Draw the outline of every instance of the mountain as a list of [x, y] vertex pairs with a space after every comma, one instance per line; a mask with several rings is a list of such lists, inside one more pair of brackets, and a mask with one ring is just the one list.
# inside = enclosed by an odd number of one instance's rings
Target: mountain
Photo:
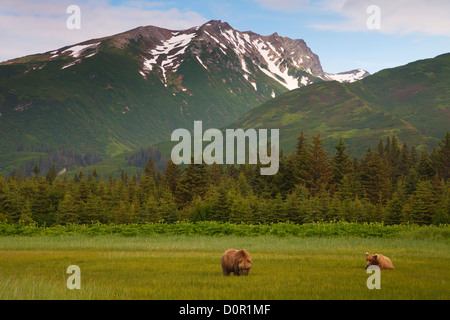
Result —
[[345, 72], [343, 72], [336, 74], [325, 73], [323, 77], [325, 80], [342, 82], [345, 83], [350, 83], [355, 82], [361, 80], [370, 75], [367, 71], [360, 69], [356, 69], [351, 71]]
[[270, 100], [255, 108], [229, 126], [231, 128], [278, 128], [280, 132], [280, 142], [282, 150], [289, 152], [294, 150], [297, 138], [303, 130], [308, 136], [319, 133], [328, 152], [333, 154], [341, 136], [353, 156], [360, 156], [370, 147], [376, 146], [380, 138], [394, 135], [404, 144], [430, 150], [443, 138], [450, 127], [450, 52], [433, 58], [417, 61], [400, 67], [383, 70], [354, 83], [324, 82], [314, 84], [304, 88], [296, 89]]
[[[249, 31], [243, 32], [233, 29], [228, 23], [214, 20], [201, 26], [182, 31], [171, 31], [153, 27], [142, 27], [126, 33], [123, 37], [115, 37], [115, 43], [120, 47], [132, 40], [136, 40], [144, 34], [157, 34], [150, 42], [159, 45], [153, 46], [143, 55], [145, 57], [141, 74], [145, 79], [149, 72], [155, 72], [159, 75], [162, 82], [167, 86], [168, 82], [167, 74], [176, 73], [185, 59], [185, 54], [189, 49], [189, 45], [195, 40], [199, 41], [206, 46], [194, 48], [193, 53], [200, 64], [206, 69], [218, 63], [222, 55], [228, 55], [230, 49], [233, 56], [238, 57], [239, 63], [233, 66], [234, 70], [239, 73], [257, 90], [257, 81], [260, 71], [288, 89], [292, 90], [321, 80], [340, 80], [341, 73], [335, 74], [325, 73], [322, 69], [318, 56], [311, 51], [304, 41], [299, 39], [293, 40], [289, 38], [280, 36], [276, 33], [269, 36], [263, 36]], [[341, 81], [355, 82], [370, 74], [365, 71], [359, 69], [342, 73], [348, 76]], [[216, 56], [211, 57], [213, 52]]]
[[[233, 123], [223, 128], [264, 129], [279, 129], [282, 152], [293, 152], [296, 146], [297, 138], [303, 131], [308, 139], [320, 132], [326, 150], [331, 156], [336, 152], [335, 147], [342, 136], [352, 157], [361, 158], [369, 148], [375, 148], [382, 137], [385, 143], [387, 137], [396, 136], [399, 142], [418, 148], [418, 152], [425, 150], [431, 151], [445, 136], [450, 124], [450, 79], [448, 75], [450, 71], [450, 54], [444, 54], [432, 59], [421, 60], [395, 68], [383, 70], [360, 81], [352, 83], [327, 82], [323, 81], [311, 85], [287, 92], [256, 107]], [[101, 163], [82, 169], [86, 175], [96, 169], [98, 173], [107, 176], [111, 173], [120, 178], [122, 168], [133, 174], [143, 169], [130, 165], [129, 159], [132, 155], [119, 155]], [[166, 140], [156, 144], [150, 149], [157, 150], [163, 159], [170, 158], [172, 148], [179, 143]], [[79, 170], [73, 170], [69, 176], [79, 173]], [[210, 143], [205, 141], [203, 147]]]
[[[265, 37], [249, 31], [243, 32], [233, 29], [227, 22], [211, 21], [201, 26], [184, 30], [169, 30], [153, 26], [141, 27], [116, 35], [87, 41], [47, 52], [23, 57], [0, 63], [0, 169], [4, 171], [24, 164], [35, 156], [42, 157], [48, 148], [63, 148], [76, 150], [81, 156], [96, 153], [93, 157], [106, 159], [126, 151], [149, 145], [168, 138], [175, 128], [191, 128], [194, 120], [202, 119], [205, 125], [219, 128], [231, 123], [256, 106], [289, 90], [332, 79], [333, 75], [323, 72], [318, 56], [312, 52], [303, 40], [294, 40], [274, 34]], [[360, 71], [353, 71], [354, 76], [345, 78], [355, 80], [362, 76]], [[84, 166], [85, 162], [79, 161], [71, 167]]]

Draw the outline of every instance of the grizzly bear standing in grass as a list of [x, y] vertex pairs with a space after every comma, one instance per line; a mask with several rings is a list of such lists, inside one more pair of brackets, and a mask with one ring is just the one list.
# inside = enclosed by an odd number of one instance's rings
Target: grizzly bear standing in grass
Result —
[[252, 260], [248, 252], [244, 249], [241, 250], [229, 249], [222, 255], [221, 262], [223, 274], [224, 276], [228, 276], [232, 271], [236, 276], [241, 275], [247, 275], [252, 267]]
[[373, 255], [366, 252], [366, 258], [367, 264], [366, 268], [370, 266], [371, 265], [376, 265], [381, 269], [394, 269], [394, 267], [390, 259], [387, 257], [381, 254], [377, 254]]

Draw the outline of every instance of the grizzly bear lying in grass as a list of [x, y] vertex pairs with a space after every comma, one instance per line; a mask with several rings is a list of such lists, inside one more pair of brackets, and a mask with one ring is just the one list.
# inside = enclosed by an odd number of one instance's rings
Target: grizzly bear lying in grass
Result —
[[371, 265], [376, 265], [381, 269], [394, 269], [394, 267], [391, 261], [388, 257], [384, 256], [381, 254], [377, 254], [373, 255], [366, 252], [366, 258], [367, 264], [366, 268]]
[[252, 260], [248, 252], [244, 249], [241, 250], [229, 249], [222, 255], [221, 260], [222, 270], [224, 276], [228, 276], [232, 271], [236, 276], [243, 275], [247, 275], [252, 267]]

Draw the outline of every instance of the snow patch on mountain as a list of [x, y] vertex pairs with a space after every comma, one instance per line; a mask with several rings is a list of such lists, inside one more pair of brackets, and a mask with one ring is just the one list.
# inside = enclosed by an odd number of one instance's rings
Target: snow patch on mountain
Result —
[[339, 73], [337, 74], [325, 73], [325, 80], [342, 82], [343, 83], [349, 83], [357, 81], [362, 79], [369, 75], [369, 73], [364, 70], [360, 69], [356, 69], [358, 70], [354, 70], [346, 72]]
[[79, 59], [78, 59], [73, 62], [66, 65], [61, 68], [61, 70], [68, 68], [82, 61]]
[[245, 61], [245, 59], [241, 59], [242, 70], [246, 72], [247, 73], [251, 74], [252, 73], [248, 70], [247, 65]]
[[204, 32], [217, 43], [224, 49], [227, 49], [226, 45], [225, 45], [216, 38], [209, 33], [205, 30]]
[[72, 57], [77, 58], [81, 55], [82, 52], [89, 48], [95, 48], [101, 43], [99, 42], [97, 43], [90, 44], [84, 45], [76, 45], [67, 49], [63, 51], [62, 52], [62, 53], [71, 52], [69, 55]]
[[198, 56], [196, 56], [197, 59], [202, 66], [207, 70], [209, 69], [206, 67], [206, 66]]
[[[259, 66], [260, 70], [270, 77], [274, 79], [290, 90], [295, 89], [299, 87], [298, 81], [299, 80], [288, 74], [288, 68], [284, 68], [284, 71], [281, 71], [280, 65], [283, 60], [280, 56], [275, 50], [271, 49], [271, 45], [267, 45], [260, 39], [253, 42], [253, 43], [259, 51], [259, 52], [264, 59], [268, 66], [268, 70]], [[278, 78], [279, 76], [283, 81]]]
[[166, 73], [169, 71], [176, 72], [178, 68], [184, 60], [178, 58], [184, 54], [187, 48], [191, 41], [196, 35], [196, 33], [183, 33], [180, 31], [178, 32], [173, 32], [172, 37], [162, 42], [162, 44], [157, 46], [148, 53], [153, 57], [144, 60], [144, 71], [153, 71], [153, 65], [158, 64], [159, 57], [164, 58], [159, 63], [160, 68], [164, 79], [164, 83], [167, 87], [167, 82]]
[[229, 30], [221, 31], [221, 35], [229, 41], [232, 46], [232, 48], [238, 56], [242, 55], [246, 53], [245, 47], [245, 43], [244, 39], [240, 37], [237, 33], [235, 34], [232, 29], [227, 29]]
[[302, 76], [300, 82], [302, 85], [307, 86], [310, 82], [309, 78], [308, 78], [304, 76]]

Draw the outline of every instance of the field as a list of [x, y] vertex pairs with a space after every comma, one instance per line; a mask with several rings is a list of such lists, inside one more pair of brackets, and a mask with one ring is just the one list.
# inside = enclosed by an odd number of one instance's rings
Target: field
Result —
[[[0, 299], [164, 299], [168, 300], [181, 299], [243, 299], [247, 300], [260, 299], [284, 300], [303, 299], [439, 299], [450, 299], [449, 279], [450, 246], [446, 233], [448, 228], [442, 232], [416, 229], [388, 237], [329, 236], [325, 237], [281, 236], [267, 234], [256, 236], [220, 235], [177, 235], [159, 234], [128, 236], [118, 234], [89, 236], [84, 234], [25, 236], [0, 236]], [[254, 266], [248, 277], [222, 277], [220, 262], [221, 254], [228, 248], [246, 248], [253, 258]], [[369, 276], [365, 271], [365, 251], [385, 254], [391, 258], [396, 270], [381, 270], [381, 290], [369, 290], [365, 284]], [[71, 265], [78, 265], [81, 271], [81, 290], [69, 290], [66, 286], [68, 275], [65, 270]], [[444, 234], [443, 238], [433, 235]]]

